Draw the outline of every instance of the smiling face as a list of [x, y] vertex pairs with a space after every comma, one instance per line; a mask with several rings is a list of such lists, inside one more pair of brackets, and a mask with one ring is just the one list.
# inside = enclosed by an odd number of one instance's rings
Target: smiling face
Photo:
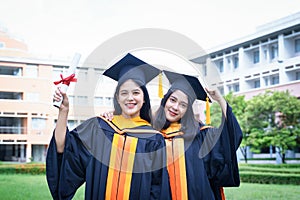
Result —
[[183, 117], [187, 110], [188, 106], [188, 98], [186, 94], [179, 90], [175, 90], [170, 96], [166, 102], [164, 109], [165, 115], [166, 115], [166, 119], [172, 123], [172, 122], [176, 122], [180, 120]]
[[140, 116], [140, 111], [143, 105], [144, 101], [144, 94], [142, 90], [139, 85], [130, 79], [126, 81], [120, 86], [120, 89], [117, 97], [117, 99], [122, 111], [122, 115], [126, 118], [132, 118]]

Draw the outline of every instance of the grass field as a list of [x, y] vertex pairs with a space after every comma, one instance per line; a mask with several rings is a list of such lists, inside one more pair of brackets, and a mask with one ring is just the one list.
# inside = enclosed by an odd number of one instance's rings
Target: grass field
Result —
[[[51, 199], [51, 196], [47, 186], [45, 175], [39, 175], [17, 174], [0, 174], [0, 198], [5, 200], [28, 199]], [[226, 188], [225, 193], [227, 200], [247, 200], [251, 199], [260, 200], [281, 200], [285, 199], [292, 200], [298, 200], [300, 196], [300, 191], [298, 185], [276, 185], [258, 184], [242, 183], [239, 188]], [[81, 187], [77, 192], [74, 198], [76, 200], [84, 200], [84, 187]]]
[[262, 184], [246, 183], [242, 183], [240, 187], [236, 188], [225, 188], [225, 192], [226, 198], [228, 200], [299, 200], [300, 194], [299, 185], [282, 185]]

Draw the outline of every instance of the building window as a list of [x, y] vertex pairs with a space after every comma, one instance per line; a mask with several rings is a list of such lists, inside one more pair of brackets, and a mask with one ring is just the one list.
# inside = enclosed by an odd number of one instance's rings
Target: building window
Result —
[[68, 129], [70, 130], [74, 130], [72, 129], [76, 128], [77, 124], [77, 121], [75, 120], [68, 120], [67, 125], [68, 125]]
[[234, 69], [237, 69], [239, 66], [239, 59], [236, 55], [236, 57], [234, 57], [233, 63], [234, 61], [233, 65], [234, 63]]
[[253, 54], [253, 63], [256, 64], [254, 63], [259, 63], [259, 51], [254, 51]]
[[74, 102], [75, 96], [71, 95], [69, 97], [68, 95], [69, 104], [74, 105]]
[[217, 88], [219, 89], [221, 95], [224, 95], [224, 88], [222, 87]]
[[255, 82], [254, 80], [254, 88], [260, 88], [260, 80], [256, 80]]
[[46, 119], [40, 118], [32, 118], [32, 122], [31, 125], [33, 130], [40, 130], [45, 129], [46, 125]]
[[40, 95], [39, 93], [26, 93], [26, 100], [32, 102], [38, 102], [40, 98], [39, 99]]
[[8, 117], [0, 117], [0, 133], [3, 134], [23, 134], [24, 132], [23, 122], [22, 118]]
[[232, 89], [231, 85], [227, 86], [228, 88], [228, 92], [231, 92], [232, 90]]
[[99, 106], [103, 106], [103, 101], [104, 103], [103, 97], [94, 97], [94, 105]]
[[25, 69], [27, 70], [25, 70], [26, 72], [26, 76], [29, 77], [35, 78], [38, 77], [38, 66], [36, 65], [27, 65]]
[[77, 99], [77, 103], [80, 105], [86, 105], [88, 103], [88, 99], [87, 96], [78, 96]]
[[4, 99], [15, 100], [22, 100], [23, 96], [23, 93], [17, 92], [0, 92], [0, 99]]
[[219, 67], [219, 71], [220, 73], [224, 72], [224, 65], [223, 61], [224, 60], [220, 61], [218, 67]]
[[227, 63], [230, 64], [231, 62], [230, 58], [227, 58]]
[[54, 66], [52, 71], [53, 73], [52, 72], [53, 78], [53, 80], [58, 81], [56, 80], [60, 80], [60, 74], [63, 74], [63, 67], [58, 66]]
[[17, 76], [22, 76], [22, 67], [14, 67], [0, 66], [0, 75], [4, 75]]
[[105, 97], [104, 100], [104, 105], [107, 106], [112, 106], [113, 102], [112, 98], [110, 97]]
[[271, 78], [271, 85], [279, 84], [279, 76], [274, 76], [272, 77]]
[[4, 48], [5, 47], [5, 43], [4, 42], [0, 42], [0, 48]]
[[299, 53], [300, 51], [300, 39], [296, 39], [295, 42], [295, 53]]
[[264, 78], [265, 84], [265, 86], [268, 86], [269, 84], [269, 80], [266, 76], [266, 78]]
[[276, 45], [272, 45], [271, 50], [271, 59], [274, 59], [278, 57], [278, 46]]
[[205, 63], [203, 66], [203, 72], [204, 76], [207, 76], [207, 65]]
[[81, 80], [88, 80], [88, 68], [79, 68], [78, 71], [77, 75], [78, 73], [78, 78]]
[[300, 80], [300, 71], [299, 71], [297, 72], [296, 73], [296, 80]]
[[235, 84], [234, 86], [233, 84], [233, 88], [234, 92], [239, 92], [240, 90], [239, 84]]
[[266, 61], [268, 57], [267, 54], [267, 50], [265, 48], [263, 52], [264, 58]]

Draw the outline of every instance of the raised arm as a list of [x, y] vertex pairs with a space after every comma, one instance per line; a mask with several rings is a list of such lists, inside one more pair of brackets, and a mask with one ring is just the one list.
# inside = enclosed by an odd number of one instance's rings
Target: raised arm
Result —
[[210, 90], [206, 88], [205, 88], [207, 92], [213, 100], [217, 101], [219, 104], [225, 117], [227, 118], [226, 114], [227, 112], [227, 103], [225, 99], [223, 97], [218, 90]]
[[58, 153], [62, 153], [64, 151], [66, 132], [67, 123], [69, 108], [69, 103], [67, 95], [60, 90], [58, 88], [55, 92], [53, 99], [55, 101], [60, 101], [61, 98], [63, 98], [63, 100], [61, 105], [59, 108], [58, 119], [56, 125], [55, 132], [54, 130], [54, 135]]

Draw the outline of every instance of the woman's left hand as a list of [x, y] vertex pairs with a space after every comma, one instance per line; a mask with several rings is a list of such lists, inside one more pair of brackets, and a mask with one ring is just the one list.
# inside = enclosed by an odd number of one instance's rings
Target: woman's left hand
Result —
[[210, 90], [206, 88], [205, 89], [206, 91], [212, 99], [220, 103], [220, 102], [224, 100], [223, 96], [222, 96], [218, 90]]
[[222, 110], [226, 118], [227, 108], [227, 103], [223, 96], [222, 96], [218, 90], [210, 90], [206, 88], [205, 89], [206, 91], [212, 99], [218, 102], [221, 107]]
[[112, 111], [108, 112], [110, 111], [102, 113], [99, 115], [101, 116], [108, 120], [108, 121], [112, 121], [114, 116]]

